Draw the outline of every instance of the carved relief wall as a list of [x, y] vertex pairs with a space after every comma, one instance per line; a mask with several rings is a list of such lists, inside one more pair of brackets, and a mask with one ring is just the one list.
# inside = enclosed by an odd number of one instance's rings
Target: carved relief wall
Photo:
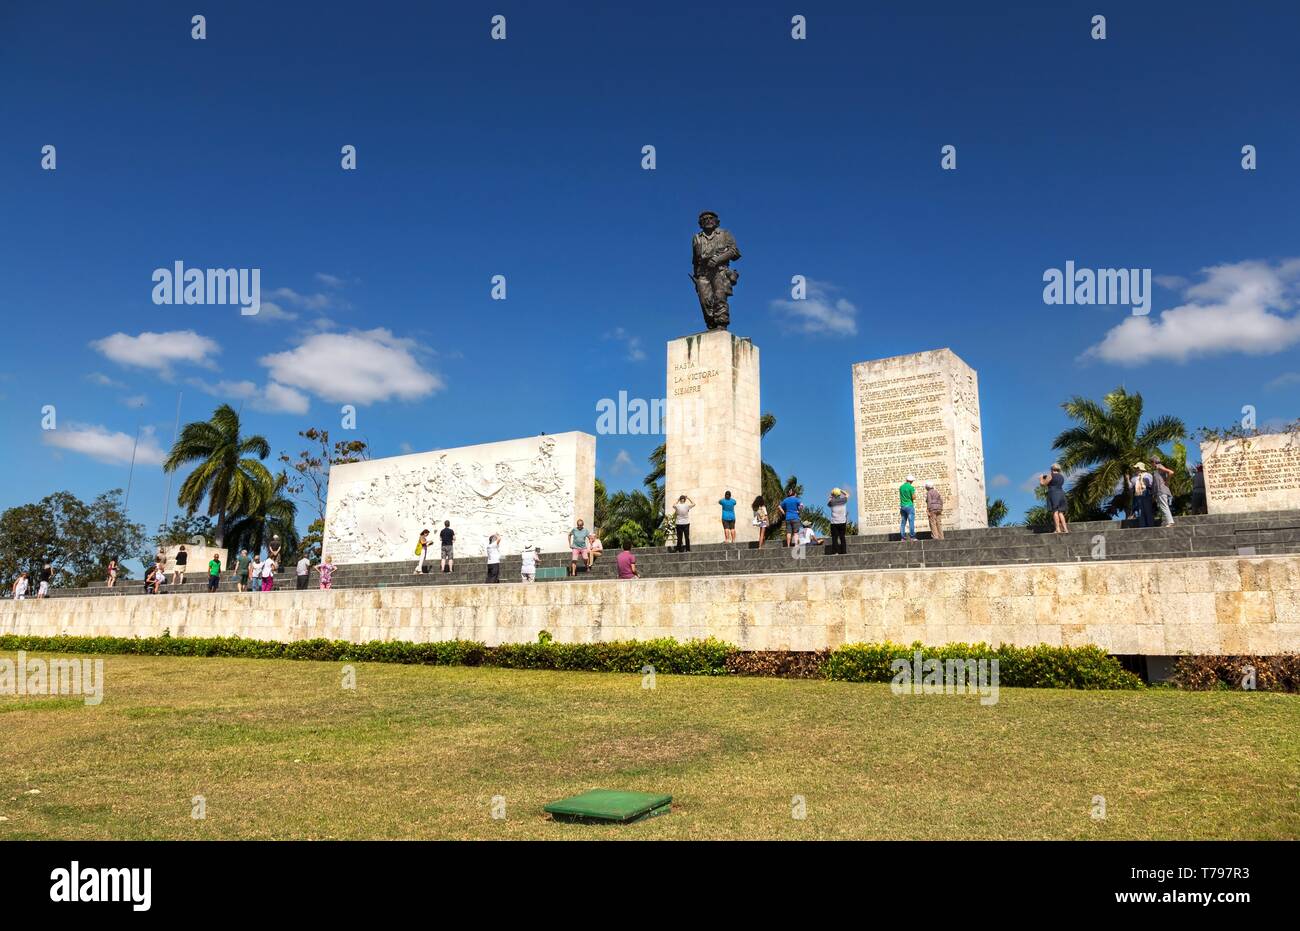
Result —
[[457, 556], [482, 556], [491, 533], [503, 535], [503, 553], [518, 553], [527, 542], [546, 551], [565, 550], [568, 532], [580, 516], [591, 526], [594, 492], [595, 438], [576, 432], [463, 447], [336, 466], [330, 472], [324, 551], [337, 563], [414, 559], [415, 543], [422, 528], [431, 530], [431, 556], [437, 558], [438, 533], [447, 519], [456, 533]]

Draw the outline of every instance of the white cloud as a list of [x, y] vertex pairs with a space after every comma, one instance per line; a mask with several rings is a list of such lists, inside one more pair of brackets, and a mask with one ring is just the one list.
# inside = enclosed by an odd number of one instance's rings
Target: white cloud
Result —
[[1260, 356], [1283, 351], [1300, 341], [1300, 316], [1291, 313], [1297, 282], [1300, 277], [1300, 260], [1292, 259], [1273, 266], [1261, 260], [1214, 266], [1201, 270], [1206, 280], [1184, 288], [1184, 303], [1155, 316], [1132, 316], [1111, 329], [1098, 344], [1089, 348], [1082, 357], [1130, 365], [1156, 360], [1186, 361], [1194, 357], [1236, 352]]
[[292, 289], [282, 287], [269, 292], [270, 298], [282, 300], [292, 305], [310, 310], [324, 310], [332, 305], [332, 298], [324, 293], [304, 294], [297, 292]]
[[633, 462], [627, 450], [621, 449], [617, 454], [615, 459], [611, 467], [612, 474], [619, 474], [626, 469], [633, 469]]
[[770, 302], [771, 308], [778, 313], [786, 327], [805, 334], [816, 335], [824, 334], [842, 336], [851, 336], [857, 333], [856, 317], [857, 307], [846, 299], [833, 297], [840, 288], [830, 283], [807, 279], [807, 296], [802, 300], [776, 299]]
[[1179, 291], [1186, 287], [1189, 283], [1189, 280], [1181, 276], [1175, 275], [1155, 275], [1153, 279], [1156, 284], [1168, 290]]
[[148, 404], [148, 397], [145, 395], [134, 395], [123, 398], [122, 402], [126, 407], [134, 409], [142, 408]]
[[627, 361], [640, 361], [645, 359], [646, 355], [641, 346], [641, 338], [631, 334], [622, 327], [616, 327], [615, 329], [604, 334], [604, 339], [611, 339], [623, 342], [627, 348]]
[[1292, 385], [1300, 384], [1300, 372], [1287, 372], [1269, 381], [1266, 385], [1266, 390], [1277, 390]]
[[188, 363], [210, 368], [215, 367], [210, 357], [220, 352], [220, 347], [215, 341], [191, 330], [159, 332], [143, 332], [135, 337], [119, 332], [93, 342], [89, 345], [109, 359], [122, 365], [153, 370], [167, 374], [175, 363]]
[[1011, 484], [1011, 480], [1007, 475], [999, 473], [999, 474], [994, 475], [990, 481], [990, 487], [995, 488], [1007, 487]]
[[67, 424], [67, 426], [42, 432], [43, 443], [60, 449], [80, 453], [107, 464], [129, 464], [132, 460], [132, 453], [135, 448], [135, 463], [143, 465], [161, 465], [167, 455], [158, 445], [153, 427], [145, 427], [140, 430], [138, 448], [135, 436], [126, 433], [112, 432], [100, 425]]
[[337, 276], [319, 272], [314, 275], [316, 280], [324, 284], [329, 287], [336, 288], [342, 287], [344, 283], [343, 279]]
[[103, 373], [96, 372], [89, 373], [84, 377], [89, 381], [100, 386], [117, 389], [126, 389], [126, 385], [109, 377]]
[[243, 316], [241, 319], [248, 319], [261, 323], [288, 321], [298, 319], [298, 313], [286, 310], [275, 302], [263, 300], [257, 314]]
[[410, 400], [426, 396], [444, 387], [444, 382], [437, 374], [424, 370], [413, 353], [417, 346], [414, 341], [396, 337], [384, 327], [370, 330], [345, 333], [319, 333], [309, 336], [295, 349], [263, 356], [259, 361], [268, 369], [274, 381], [306, 391], [328, 401], [358, 404], [367, 404], [396, 398]]
[[252, 380], [229, 381], [223, 380], [211, 383], [193, 377], [186, 382], [210, 395], [230, 401], [245, 401], [257, 410], [270, 413], [306, 414], [309, 409], [309, 398], [297, 390], [271, 381], [261, 388]]

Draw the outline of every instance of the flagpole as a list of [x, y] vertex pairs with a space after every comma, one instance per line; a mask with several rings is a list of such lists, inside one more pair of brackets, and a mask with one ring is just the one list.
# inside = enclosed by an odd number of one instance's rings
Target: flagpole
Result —
[[136, 453], [138, 446], [138, 440], [140, 429], [139, 425], [137, 427], [130, 466], [127, 485], [123, 505], [123, 513], [127, 511], [129, 504], [129, 497], [132, 485], [134, 467], [136, 459]]
[[[164, 512], [162, 526], [166, 527], [170, 509], [171, 492], [172, 488], [173, 472], [168, 472], [168, 478], [166, 495], [164, 505]], [[179, 418], [181, 403], [182, 393], [178, 391], [178, 396], [174, 429], [173, 442], [173, 448], [178, 437], [179, 425]]]

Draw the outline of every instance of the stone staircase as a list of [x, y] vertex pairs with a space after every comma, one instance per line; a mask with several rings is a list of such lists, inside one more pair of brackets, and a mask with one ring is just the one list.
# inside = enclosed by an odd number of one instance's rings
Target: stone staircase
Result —
[[[1179, 518], [1173, 527], [1138, 528], [1111, 521], [1074, 524], [1067, 536], [1018, 527], [947, 531], [940, 542], [923, 532], [919, 541], [902, 543], [896, 533], [849, 537], [847, 555], [824, 555], [825, 546], [808, 546], [801, 560], [776, 537], [759, 550], [753, 543], [696, 545], [689, 553], [678, 554], [660, 546], [636, 549], [638, 570], [644, 578], [715, 576], [738, 574], [1007, 565], [1093, 561], [1103, 544], [1105, 560], [1126, 560], [1300, 553], [1300, 510], [1237, 515], [1204, 515]], [[429, 558], [429, 573], [414, 576], [414, 557], [396, 562], [339, 565], [334, 576], [334, 588], [376, 588], [419, 585], [478, 584], [485, 580], [485, 559], [482, 555], [455, 559], [455, 573], [440, 573], [437, 558]], [[142, 581], [121, 581], [111, 590], [102, 582], [83, 589], [54, 589], [50, 597], [143, 595]], [[615, 579], [615, 550], [610, 547], [589, 573], [580, 565], [578, 579]], [[520, 557], [516, 554], [502, 557], [501, 584], [520, 583]], [[206, 575], [194, 572], [184, 586], [164, 586], [163, 594], [206, 592]], [[539, 568], [567, 568], [569, 553], [543, 553]], [[293, 569], [276, 578], [276, 591], [294, 589]], [[236, 591], [230, 571], [223, 574], [219, 592]], [[563, 577], [535, 584], [561, 584], [568, 580]], [[309, 587], [319, 587], [315, 573]]]

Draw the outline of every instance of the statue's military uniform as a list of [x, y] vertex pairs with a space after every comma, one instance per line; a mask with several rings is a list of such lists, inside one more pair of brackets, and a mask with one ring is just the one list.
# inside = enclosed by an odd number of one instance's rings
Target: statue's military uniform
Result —
[[742, 257], [734, 239], [728, 231], [719, 227], [711, 231], [702, 230], [693, 236], [693, 270], [692, 274], [706, 325], [709, 330], [729, 327], [729, 311], [728, 298], [733, 292], [733, 287], [739, 276], [738, 272], [730, 268], [728, 263]]

